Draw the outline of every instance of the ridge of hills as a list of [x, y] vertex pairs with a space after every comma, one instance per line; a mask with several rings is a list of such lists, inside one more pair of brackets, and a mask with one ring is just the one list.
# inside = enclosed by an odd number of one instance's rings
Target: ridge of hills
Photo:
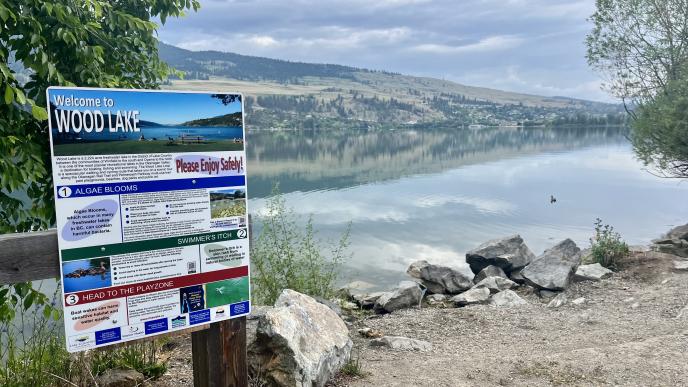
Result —
[[184, 79], [170, 79], [164, 87], [185, 90], [207, 90], [244, 93], [248, 121], [254, 129], [295, 128], [319, 129], [397, 127], [401, 125], [419, 127], [445, 126], [455, 127], [568, 125], [619, 125], [625, 123], [625, 113], [621, 105], [597, 102], [558, 96], [548, 97], [464, 85], [449, 81], [339, 65], [296, 62], [215, 51], [191, 51], [159, 42], [160, 57], [173, 67], [184, 73]]

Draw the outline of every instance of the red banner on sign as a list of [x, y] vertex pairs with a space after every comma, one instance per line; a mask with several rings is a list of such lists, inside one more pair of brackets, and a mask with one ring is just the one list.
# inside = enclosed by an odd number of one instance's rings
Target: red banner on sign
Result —
[[248, 275], [248, 265], [234, 268], [165, 279], [99, 289], [67, 294], [65, 296], [65, 301], [66, 305], [71, 306], [131, 296], [162, 291], [230, 279], [246, 276]]

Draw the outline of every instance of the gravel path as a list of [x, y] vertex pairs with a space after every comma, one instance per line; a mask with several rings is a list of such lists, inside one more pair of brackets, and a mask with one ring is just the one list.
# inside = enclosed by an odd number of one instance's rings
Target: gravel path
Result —
[[[405, 310], [382, 316], [371, 316], [353, 325], [350, 330], [355, 343], [354, 356], [358, 353], [363, 370], [367, 375], [363, 378], [339, 377], [330, 385], [339, 387], [348, 386], [530, 386], [573, 385], [588, 386], [611, 385], [634, 386], [688, 386], [688, 271], [678, 272], [673, 269], [674, 256], [657, 253], [637, 253], [623, 262], [620, 272], [598, 283], [588, 282], [573, 284], [566, 292], [569, 303], [557, 309], [546, 308], [548, 300], [541, 298], [524, 287], [516, 291], [530, 303], [524, 306], [507, 309], [479, 306], [460, 308], [426, 307], [422, 309]], [[154, 386], [192, 386], [192, 369], [190, 359], [190, 341], [187, 335], [172, 340], [164, 356], [169, 357], [168, 372]], [[387, 335], [404, 336], [431, 342], [434, 348], [428, 352], [404, 352], [368, 347], [369, 340], [358, 335], [357, 329], [368, 327]], [[570, 301], [583, 296], [586, 301], [580, 305], [572, 305]]]
[[402, 352], [369, 347], [366, 339], [352, 333], [366, 377], [353, 379], [340, 378], [335, 384], [341, 386], [514, 386], [585, 385], [671, 386], [688, 385], [688, 310], [681, 314], [688, 301], [688, 272], [674, 272], [672, 268], [673, 256], [656, 253], [636, 254], [624, 262], [622, 271], [598, 283], [585, 282], [572, 285], [566, 292], [569, 300], [584, 297], [586, 302], [580, 305], [567, 304], [557, 309], [546, 308], [547, 301], [525, 290], [518, 291], [530, 304], [509, 309], [499, 309], [488, 306], [474, 306], [465, 308], [406, 310], [380, 317], [375, 316], [359, 323], [355, 328], [368, 327], [387, 335], [404, 336], [431, 342], [434, 350], [427, 352]]

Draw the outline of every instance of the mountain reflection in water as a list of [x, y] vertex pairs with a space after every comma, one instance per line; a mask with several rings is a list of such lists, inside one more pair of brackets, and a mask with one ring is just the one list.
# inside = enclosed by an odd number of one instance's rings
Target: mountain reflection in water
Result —
[[[333, 240], [352, 222], [351, 249], [354, 255], [344, 268], [343, 280], [362, 279], [387, 288], [406, 277], [404, 271], [410, 262], [421, 259], [442, 263], [462, 263], [466, 251], [491, 238], [520, 233], [536, 255], [563, 238], [571, 238], [582, 247], [587, 247], [595, 218], [599, 217], [616, 227], [630, 244], [646, 243], [671, 227], [688, 221], [688, 185], [651, 176], [635, 159], [626, 138], [627, 130], [619, 128], [495, 128], [474, 130], [314, 131], [248, 131], [248, 157], [249, 211], [260, 215], [274, 183], [278, 182], [288, 204], [305, 219], [311, 213], [322, 238]], [[550, 195], [556, 196], [558, 202], [550, 204]]]

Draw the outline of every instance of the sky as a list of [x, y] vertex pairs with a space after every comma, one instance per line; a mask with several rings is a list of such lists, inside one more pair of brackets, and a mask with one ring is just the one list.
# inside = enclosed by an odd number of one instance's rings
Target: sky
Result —
[[158, 31], [161, 41], [191, 50], [214, 50], [296, 61], [339, 64], [449, 80], [468, 85], [551, 96], [565, 96], [609, 102], [614, 100], [600, 89], [602, 79], [588, 67], [585, 57], [585, 38], [592, 25], [586, 20], [595, 10], [595, 0], [291, 0], [201, 0], [202, 8], [196, 13], [188, 12], [186, 17], [170, 20]]

